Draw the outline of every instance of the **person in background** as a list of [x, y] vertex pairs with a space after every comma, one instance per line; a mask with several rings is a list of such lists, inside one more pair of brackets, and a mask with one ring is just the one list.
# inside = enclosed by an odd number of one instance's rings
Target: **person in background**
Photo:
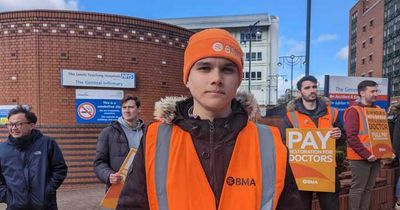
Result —
[[140, 102], [139, 97], [128, 95], [121, 100], [122, 108], [122, 116], [116, 121], [114, 121], [108, 126], [102, 130], [98, 138], [96, 149], [96, 156], [94, 162], [94, 170], [100, 181], [106, 184], [106, 191], [112, 184], [116, 184], [122, 181], [123, 177], [118, 172], [122, 164], [129, 152], [131, 148], [138, 149], [141, 140], [144, 134], [144, 130], [145, 126], [143, 120], [139, 119], [140, 109]]
[[66, 177], [68, 168], [65, 162], [61, 151], [55, 140], [41, 133], [35, 126], [37, 122], [37, 116], [27, 107], [18, 105], [16, 108], [11, 109], [8, 115], [8, 123], [6, 124], [9, 134], [7, 140], [0, 144], [0, 201], [7, 204], [7, 210], [58, 210], [57, 203], [56, 192]]

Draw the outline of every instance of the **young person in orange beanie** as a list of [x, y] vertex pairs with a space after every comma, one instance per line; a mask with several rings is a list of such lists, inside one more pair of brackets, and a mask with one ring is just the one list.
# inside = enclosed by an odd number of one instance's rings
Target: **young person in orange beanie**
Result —
[[184, 55], [183, 82], [192, 94], [191, 98], [175, 97], [165, 97], [155, 104], [155, 118], [159, 121], [149, 125], [146, 136], [136, 155], [120, 197], [117, 209], [158, 210], [218, 210], [299, 209], [301, 203], [294, 179], [288, 163], [287, 150], [282, 142], [279, 130], [274, 127], [257, 124], [249, 120], [257, 114], [257, 103], [252, 95], [236, 92], [242, 80], [243, 68], [243, 53], [238, 43], [227, 31], [219, 29], [208, 29], [195, 33], [190, 39]]

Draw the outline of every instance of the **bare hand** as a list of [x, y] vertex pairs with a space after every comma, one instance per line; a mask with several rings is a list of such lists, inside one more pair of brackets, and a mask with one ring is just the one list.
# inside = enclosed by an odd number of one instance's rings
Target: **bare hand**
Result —
[[123, 177], [124, 176], [117, 174], [119, 173], [113, 173], [112, 175], [111, 173], [109, 179], [111, 184], [117, 184], [122, 181]]
[[341, 136], [341, 130], [337, 127], [336, 127], [332, 129], [330, 133], [330, 138], [339, 139]]
[[373, 162], [377, 160], [376, 156], [374, 155], [370, 155], [367, 160], [370, 162]]

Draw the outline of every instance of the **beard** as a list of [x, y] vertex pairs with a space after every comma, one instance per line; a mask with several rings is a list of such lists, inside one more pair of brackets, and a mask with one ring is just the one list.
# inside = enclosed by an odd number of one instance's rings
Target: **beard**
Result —
[[301, 94], [303, 100], [308, 102], [312, 102], [316, 101], [317, 97], [317, 94], [315, 93], [314, 93], [307, 95]]

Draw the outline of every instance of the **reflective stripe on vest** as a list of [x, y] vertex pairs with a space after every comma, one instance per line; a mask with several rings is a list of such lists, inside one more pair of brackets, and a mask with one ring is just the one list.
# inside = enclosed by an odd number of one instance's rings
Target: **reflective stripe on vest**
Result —
[[[370, 142], [369, 131], [367, 122], [367, 118], [364, 111], [364, 108], [360, 106], [352, 106], [345, 110], [343, 117], [345, 125], [346, 124], [347, 114], [350, 109], [355, 109], [357, 112], [359, 117], [358, 122], [359, 120], [359, 127], [358, 138], [360, 142], [365, 148], [366, 149], [371, 152], [371, 146]], [[352, 160], [362, 160], [364, 159], [348, 145], [347, 146], [347, 159]]]
[[[276, 148], [275, 144], [281, 141], [278, 128], [276, 130], [279, 136], [274, 137], [272, 130], [269, 126], [255, 124], [257, 125], [261, 163], [262, 177], [262, 188], [260, 210], [271, 210], [276, 208], [277, 200], [283, 188], [284, 182], [285, 171], [283, 171], [283, 177], [278, 177], [280, 183], [277, 184], [277, 157], [276, 149], [283, 149], [281, 148]], [[154, 172], [156, 196], [159, 210], [169, 210], [167, 191], [167, 185], [168, 163], [170, 152], [171, 137], [173, 126], [166, 124], [160, 124], [158, 127], [155, 150], [155, 168]], [[286, 163], [286, 153], [284, 157], [279, 157], [278, 164]], [[276, 185], [280, 184], [279, 189], [276, 193]], [[224, 181], [226, 181], [225, 177]], [[223, 193], [221, 199], [222, 199]]]
[[259, 125], [257, 124], [260, 147], [260, 150], [262, 166], [262, 182], [263, 184], [262, 189], [261, 210], [273, 209], [273, 201], [275, 189], [274, 183], [276, 182], [276, 175], [275, 173], [276, 169], [275, 164], [276, 156], [275, 147], [272, 134], [270, 128], [264, 125]]
[[358, 111], [360, 119], [361, 120], [363, 125], [362, 124], [362, 129], [359, 130], [359, 135], [369, 134], [368, 133], [369, 131], [368, 130], [367, 119], [365, 115], [364, 111]]
[[294, 128], [299, 128], [299, 125], [297, 116], [295, 112], [296, 111], [294, 111], [290, 112], [290, 114], [291, 118], [288, 119], [292, 119], [292, 123]]
[[155, 173], [155, 177], [156, 191], [158, 200], [159, 210], [168, 210], [168, 202], [166, 188], [166, 184], [168, 164], [168, 160], [170, 144], [171, 138], [172, 126], [165, 124], [161, 124], [158, 129], [157, 141], [156, 146]]

